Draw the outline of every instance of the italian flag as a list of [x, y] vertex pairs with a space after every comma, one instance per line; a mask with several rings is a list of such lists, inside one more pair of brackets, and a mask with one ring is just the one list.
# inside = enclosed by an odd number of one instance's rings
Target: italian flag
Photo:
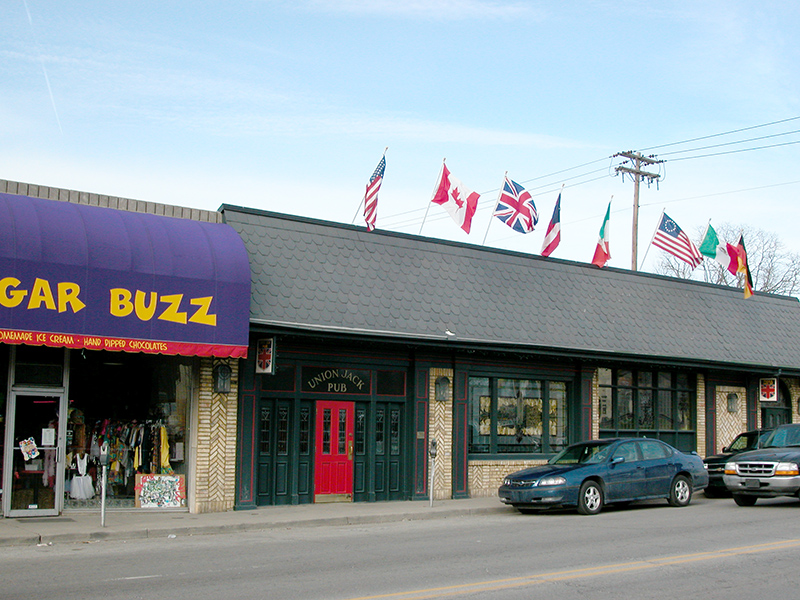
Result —
[[600, 268], [604, 267], [607, 262], [611, 257], [610, 253], [609, 238], [609, 224], [611, 201], [609, 203], [606, 214], [601, 228], [599, 234], [599, 238], [592, 262], [595, 265]]
[[747, 261], [747, 254], [742, 234], [739, 238], [735, 246], [728, 243], [721, 243], [713, 227], [709, 224], [699, 249], [700, 253], [714, 259], [728, 270], [732, 275], [743, 274], [744, 298], [750, 298], [754, 292], [752, 278]]
[[740, 249], [728, 243], [724, 243], [720, 241], [714, 228], [709, 224], [707, 230], [699, 248], [700, 253], [715, 260], [729, 271], [733, 276], [742, 271], [745, 260], [741, 255]]

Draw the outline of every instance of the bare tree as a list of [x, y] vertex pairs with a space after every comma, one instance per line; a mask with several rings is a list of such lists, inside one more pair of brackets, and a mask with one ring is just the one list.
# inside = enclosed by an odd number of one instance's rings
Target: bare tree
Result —
[[[783, 243], [772, 233], [749, 226], [738, 226], [726, 223], [713, 226], [721, 240], [735, 245], [741, 232], [747, 249], [748, 263], [755, 291], [796, 296], [800, 291], [800, 254], [787, 251]], [[725, 267], [708, 257], [694, 270], [686, 263], [667, 253], [662, 253], [655, 267], [655, 273], [686, 279], [695, 279], [714, 284], [743, 288], [744, 284], [744, 274], [731, 275]], [[699, 248], [705, 228], [699, 228], [691, 238]]]

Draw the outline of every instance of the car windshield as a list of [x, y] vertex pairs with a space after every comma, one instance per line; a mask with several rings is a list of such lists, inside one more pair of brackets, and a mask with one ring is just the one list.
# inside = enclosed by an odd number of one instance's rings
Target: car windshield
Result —
[[764, 443], [764, 447], [775, 447], [800, 446], [800, 426], [791, 426], [783, 426], [774, 430]]
[[604, 461], [608, 456], [612, 442], [607, 443], [579, 444], [568, 447], [549, 461], [549, 464], [558, 465], [569, 465], [591, 463], [598, 463]]
[[749, 432], [738, 435], [730, 445], [728, 450], [735, 451], [742, 451], [756, 448], [757, 446], [758, 432]]

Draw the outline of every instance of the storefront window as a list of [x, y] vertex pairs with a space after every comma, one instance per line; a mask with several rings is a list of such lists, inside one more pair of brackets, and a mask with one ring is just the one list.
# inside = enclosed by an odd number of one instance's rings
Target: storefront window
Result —
[[376, 413], [375, 444], [376, 442], [376, 454], [380, 455], [384, 454], [384, 446], [385, 424], [384, 409], [379, 409]]
[[307, 456], [311, 451], [311, 409], [305, 406], [300, 409], [300, 455]]
[[564, 382], [502, 378], [470, 377], [469, 382], [469, 452], [473, 454], [547, 453], [559, 450], [568, 444], [568, 401], [567, 386]]
[[366, 453], [366, 409], [362, 408], [357, 408], [355, 412], [355, 451], [357, 455], [362, 456]]
[[401, 446], [400, 437], [400, 409], [392, 409], [390, 412], [391, 417], [390, 440], [390, 454], [395, 456], [400, 455]]
[[33, 346], [21, 345], [16, 347], [16, 355], [13, 385], [18, 386], [45, 387], [62, 387], [64, 383], [63, 373], [64, 359], [64, 350], [59, 348], [53, 348], [42, 346]]
[[567, 386], [565, 382], [551, 381], [549, 385], [550, 415], [549, 416], [549, 438], [551, 447], [555, 449], [560, 449], [568, 445], [568, 437], [567, 433], [568, 415], [567, 407], [568, 403], [567, 392]]
[[137, 475], [186, 475], [187, 421], [194, 385], [193, 359], [155, 355], [82, 351], [73, 353], [70, 368], [66, 447], [65, 508], [95, 507], [99, 505], [100, 451], [108, 449], [107, 489], [107, 506], [126, 508], [135, 506]]
[[260, 427], [261, 431], [260, 442], [260, 450], [262, 453], [269, 454], [271, 450], [271, 410], [271, 406], [265, 406], [261, 408], [261, 416]]
[[[3, 478], [4, 459], [5, 429], [6, 425], [5, 421], [7, 412], [6, 386], [0, 384], [0, 487], [2, 486]], [[0, 381], [7, 382], [8, 370], [8, 346], [4, 344], [0, 346]]]
[[[602, 368], [598, 370], [598, 393], [601, 436], [630, 435], [656, 437], [683, 448], [690, 448], [694, 442], [695, 420], [693, 399], [696, 394], [689, 374], [664, 371], [641, 370], [637, 371]], [[692, 433], [689, 437], [682, 436], [682, 432]]]

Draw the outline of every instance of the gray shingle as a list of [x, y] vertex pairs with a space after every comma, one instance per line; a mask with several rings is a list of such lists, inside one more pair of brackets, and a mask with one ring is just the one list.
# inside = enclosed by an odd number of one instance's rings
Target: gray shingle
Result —
[[[760, 294], [745, 301], [742, 290], [615, 269], [598, 269], [591, 265], [389, 232], [367, 232], [362, 228], [225, 205], [222, 209], [227, 223], [239, 232], [250, 254], [253, 280], [251, 318], [254, 322], [323, 331], [364, 333], [381, 336], [587, 352], [754, 366], [800, 370], [800, 302], [794, 298]], [[457, 335], [448, 337], [446, 328]]]

